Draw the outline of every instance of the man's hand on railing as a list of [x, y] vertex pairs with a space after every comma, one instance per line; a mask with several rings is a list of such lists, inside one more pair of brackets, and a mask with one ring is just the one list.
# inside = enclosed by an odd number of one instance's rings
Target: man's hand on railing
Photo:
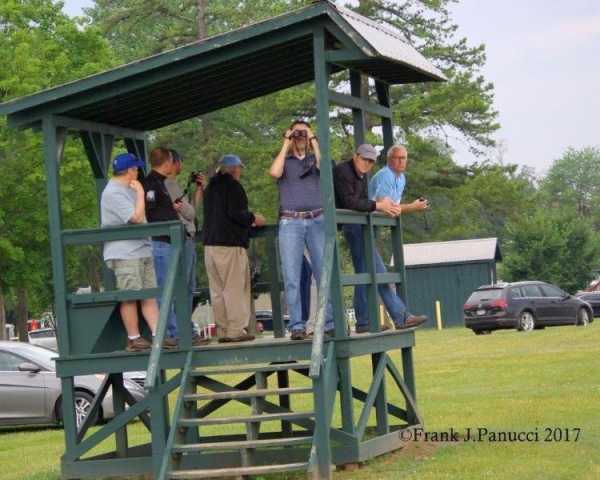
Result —
[[401, 209], [400, 205], [393, 203], [390, 198], [386, 198], [376, 201], [376, 210], [387, 215], [391, 217], [395, 217], [401, 214], [402, 209]]
[[255, 218], [254, 221], [253, 226], [260, 227], [264, 226], [266, 223], [265, 217], [259, 214], [255, 214]]

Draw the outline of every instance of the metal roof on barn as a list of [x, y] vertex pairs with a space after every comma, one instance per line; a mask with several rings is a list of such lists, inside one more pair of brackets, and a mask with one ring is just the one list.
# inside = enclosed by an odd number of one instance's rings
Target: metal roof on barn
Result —
[[8, 115], [8, 126], [20, 128], [38, 127], [45, 116], [50, 114], [143, 131], [152, 130], [315, 80], [313, 45], [316, 31], [325, 30], [326, 59], [330, 64], [332, 73], [350, 68], [389, 84], [445, 80], [444, 75], [411, 46], [400, 32], [381, 25], [328, 1], [318, 1], [308, 6], [265, 21], [212, 37], [95, 75], [5, 103], [0, 105], [0, 115]]
[[497, 238], [486, 238], [482, 239], [462, 240], [452, 241], [423, 243], [419, 244], [404, 244], [404, 261], [406, 267], [420, 265], [460, 263], [483, 261], [502, 261], [502, 256], [498, 244]]

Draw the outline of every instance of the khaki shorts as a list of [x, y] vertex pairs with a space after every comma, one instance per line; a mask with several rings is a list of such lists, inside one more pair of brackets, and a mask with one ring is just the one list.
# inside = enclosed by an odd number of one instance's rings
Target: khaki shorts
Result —
[[124, 260], [107, 260], [106, 264], [115, 274], [118, 290], [138, 290], [146, 288], [157, 288], [156, 274], [152, 257]]

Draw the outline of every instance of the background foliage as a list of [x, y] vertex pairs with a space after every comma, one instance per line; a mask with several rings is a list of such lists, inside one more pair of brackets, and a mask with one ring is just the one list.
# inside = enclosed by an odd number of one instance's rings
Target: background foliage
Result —
[[[565, 145], [565, 153], [555, 161], [545, 177], [538, 177], [529, 169], [503, 164], [500, 147], [496, 151], [492, 136], [499, 126], [493, 104], [494, 87], [480, 73], [486, 54], [484, 45], [470, 45], [467, 39], [458, 37], [448, 7], [455, 0], [362, 0], [347, 6], [399, 31], [448, 77], [448, 82], [391, 87], [396, 140], [409, 146], [406, 201], [425, 195], [432, 206], [426, 214], [406, 215], [403, 219], [405, 243], [497, 237], [506, 258], [499, 271], [503, 280], [539, 279], [553, 283], [572, 293], [587, 286], [599, 267], [597, 232], [600, 225], [600, 150], [594, 145], [578, 150]], [[310, 0], [260, 0], [239, 3], [228, 0], [96, 0], [83, 19], [71, 19], [60, 12], [60, 4], [49, 0], [1, 2], [0, 6], [0, 101], [6, 101], [278, 15], [309, 4]], [[52, 276], [49, 247], [43, 158], [39, 133], [7, 130], [5, 117], [0, 122], [0, 308], [23, 327], [25, 320], [52, 309]], [[279, 149], [281, 136], [293, 119], [315, 120], [315, 101], [313, 84], [301, 86], [149, 133], [150, 146], [163, 145], [177, 149], [185, 157], [182, 184], [193, 169], [212, 173], [219, 156], [231, 152], [239, 154], [247, 165], [242, 178], [253, 210], [264, 214], [270, 223], [277, 221], [277, 188], [266, 172]], [[66, 228], [98, 226], [97, 207], [86, 157], [77, 138], [68, 142], [61, 171], [63, 220]], [[97, 249], [89, 247], [68, 253], [69, 288], [96, 285], [100, 262]], [[337, 109], [331, 111], [332, 161], [347, 159], [354, 149], [350, 111]], [[456, 137], [480, 155], [477, 164], [459, 164], [448, 141]], [[367, 118], [368, 141], [381, 146], [377, 119]], [[341, 73], [333, 78], [331, 88], [344, 90], [349, 79]], [[201, 286], [206, 284], [202, 267], [197, 268]], [[373, 98], [374, 92], [367, 84], [362, 95]]]

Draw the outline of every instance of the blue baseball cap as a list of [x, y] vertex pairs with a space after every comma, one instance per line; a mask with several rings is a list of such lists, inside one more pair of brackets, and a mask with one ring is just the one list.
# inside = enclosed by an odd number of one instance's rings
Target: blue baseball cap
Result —
[[133, 167], [144, 167], [146, 164], [134, 155], [130, 153], [121, 153], [114, 158], [112, 162], [113, 171], [116, 173], [121, 172]]
[[229, 167], [240, 166], [245, 169], [245, 166], [237, 155], [229, 154], [221, 157], [219, 161], [219, 167]]

